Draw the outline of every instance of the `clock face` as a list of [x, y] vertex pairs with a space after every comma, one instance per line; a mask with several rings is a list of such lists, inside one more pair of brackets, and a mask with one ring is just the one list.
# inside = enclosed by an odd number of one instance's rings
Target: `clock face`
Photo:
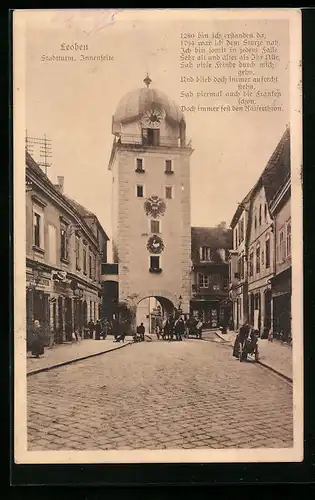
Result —
[[150, 237], [147, 243], [147, 249], [148, 249], [150, 253], [158, 254], [162, 252], [164, 249], [164, 244], [162, 239], [157, 235], [154, 235]]
[[147, 216], [151, 216], [155, 218], [164, 215], [165, 209], [166, 211], [166, 205], [164, 200], [163, 200], [157, 196], [153, 195], [144, 202], [144, 209]]
[[151, 108], [145, 112], [142, 119], [142, 123], [145, 127], [152, 128], [159, 128], [164, 117], [164, 112], [161, 110], [157, 108]]

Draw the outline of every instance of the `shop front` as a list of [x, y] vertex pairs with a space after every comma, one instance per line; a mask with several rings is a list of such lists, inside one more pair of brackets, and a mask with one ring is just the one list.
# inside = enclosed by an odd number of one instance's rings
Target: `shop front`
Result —
[[191, 313], [196, 319], [200, 319], [204, 324], [204, 328], [218, 328], [220, 325], [220, 319], [223, 313], [220, 307], [220, 300], [206, 300], [202, 301], [198, 300], [191, 300]]
[[275, 276], [271, 281], [272, 285], [273, 322], [273, 334], [274, 338], [278, 338], [286, 342], [290, 341], [292, 336], [291, 325], [291, 285], [291, 268], [290, 268]]
[[27, 333], [28, 335], [36, 319], [38, 320], [47, 339], [49, 338], [50, 324], [50, 303], [51, 283], [50, 276], [41, 271], [31, 269], [27, 271], [26, 278], [26, 317]]

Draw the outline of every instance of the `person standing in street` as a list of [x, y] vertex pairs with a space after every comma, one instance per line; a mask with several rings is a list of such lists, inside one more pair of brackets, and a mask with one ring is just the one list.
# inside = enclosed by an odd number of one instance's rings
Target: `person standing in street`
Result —
[[102, 327], [102, 326], [99, 320], [97, 320], [95, 327], [95, 340], [99, 340], [101, 339]]
[[145, 328], [142, 322], [138, 328], [138, 332], [140, 337], [140, 341], [142, 341], [143, 343], [145, 336]]
[[95, 327], [94, 323], [92, 319], [93, 318], [91, 318], [88, 324], [89, 334], [90, 332], [90, 338], [93, 338], [93, 335]]
[[40, 356], [44, 354], [44, 339], [42, 329], [38, 320], [35, 320], [31, 331], [30, 342], [30, 349], [32, 354], [35, 358], [39, 358]]
[[169, 328], [169, 340], [172, 341], [173, 341], [174, 337], [174, 332], [175, 334], [174, 329], [175, 321], [173, 317], [170, 317], [168, 321], [169, 325], [168, 324]]
[[176, 340], [178, 341], [182, 341], [182, 337], [184, 333], [185, 329], [185, 325], [183, 320], [182, 317], [179, 317], [175, 324], [175, 330]]

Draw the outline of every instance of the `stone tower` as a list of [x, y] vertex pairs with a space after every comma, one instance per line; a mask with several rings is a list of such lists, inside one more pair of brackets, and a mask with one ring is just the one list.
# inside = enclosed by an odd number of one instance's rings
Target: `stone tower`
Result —
[[140, 301], [148, 297], [157, 297], [165, 310], [171, 306], [180, 307], [183, 313], [188, 313], [191, 290], [190, 276], [191, 272], [190, 180], [190, 158], [192, 151], [190, 144], [186, 144], [186, 130], [185, 119], [179, 107], [162, 92], [150, 87], [151, 80], [148, 75], [144, 80], [144, 86], [125, 95], [119, 103], [112, 121], [112, 131], [114, 139], [109, 165], [112, 175], [113, 254], [114, 261], [118, 263], [119, 301], [125, 303], [131, 311], [135, 311]]

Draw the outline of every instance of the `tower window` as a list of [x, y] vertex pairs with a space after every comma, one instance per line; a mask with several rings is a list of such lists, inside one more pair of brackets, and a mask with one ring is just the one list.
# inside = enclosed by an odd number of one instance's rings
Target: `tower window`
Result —
[[144, 192], [143, 185], [138, 184], [137, 187], [137, 197], [142, 198], [144, 196]]
[[173, 191], [172, 186], [166, 186], [165, 189], [165, 198], [168, 199], [172, 199], [173, 197]]
[[137, 158], [136, 163], [136, 171], [139, 172], [144, 172], [143, 165], [143, 159], [141, 158]]
[[150, 272], [157, 273], [161, 272], [160, 263], [160, 257], [158, 256], [150, 256]]
[[156, 220], [151, 220], [151, 233], [156, 233], [154, 234], [160, 233], [160, 221]]
[[147, 129], [147, 144], [151, 146], [158, 146], [160, 141], [160, 130], [158, 129], [149, 129], [151, 128]]
[[166, 160], [165, 163], [165, 173], [169, 174], [172, 173], [173, 173], [172, 166], [172, 160]]

